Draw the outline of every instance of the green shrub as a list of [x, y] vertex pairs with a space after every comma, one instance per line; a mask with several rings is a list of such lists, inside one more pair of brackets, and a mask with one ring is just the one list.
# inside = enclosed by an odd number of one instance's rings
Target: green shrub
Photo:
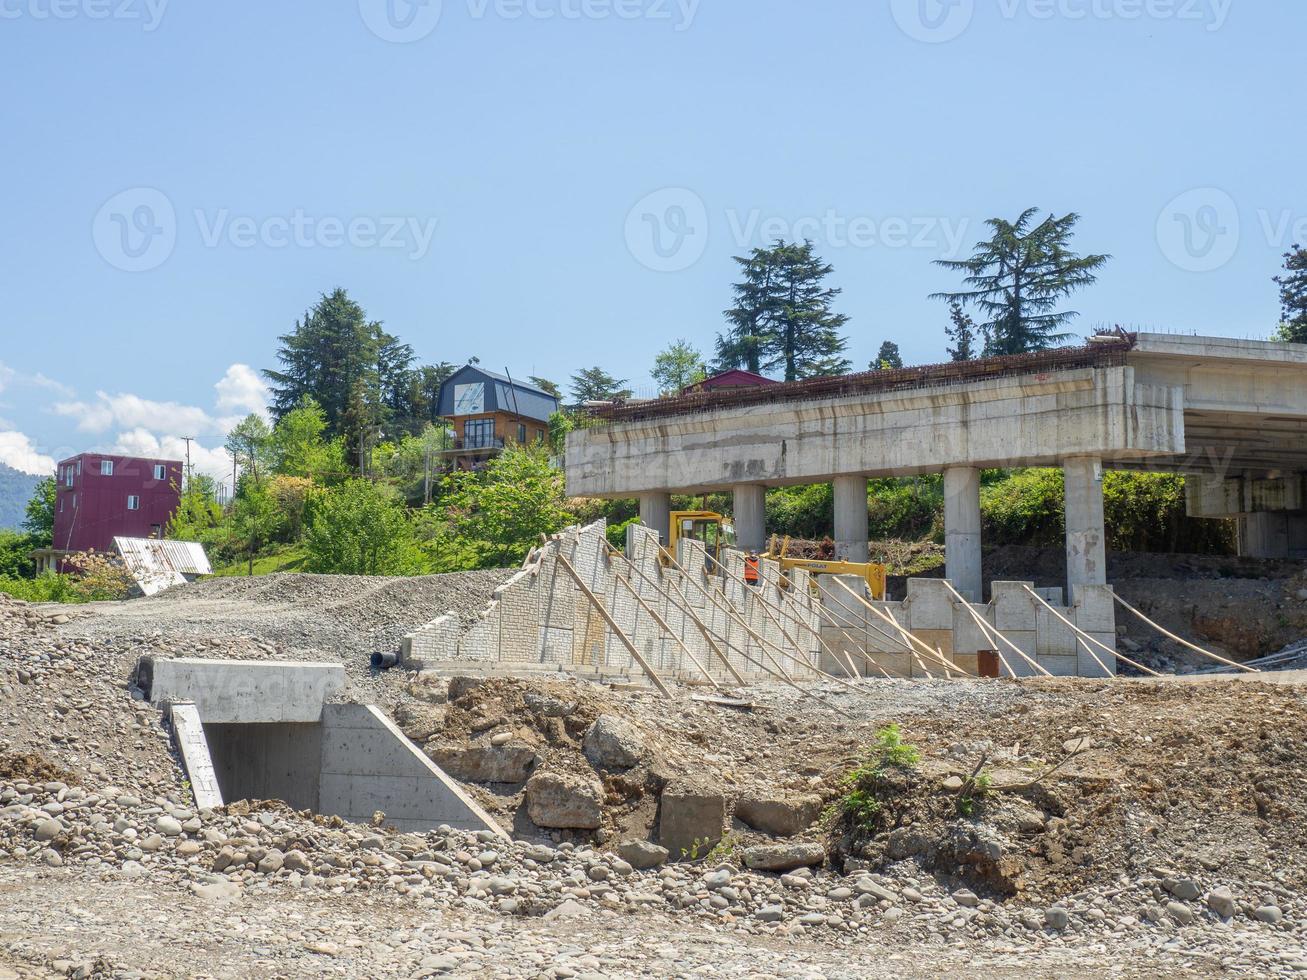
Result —
[[0, 591], [22, 601], [37, 603], [80, 603], [88, 600], [78, 592], [71, 576], [48, 574], [32, 579], [25, 579], [9, 577], [0, 577]]
[[869, 486], [869, 509], [870, 535], [873, 540], [900, 539], [914, 540], [928, 537], [942, 540], [943, 478], [939, 473], [916, 477], [871, 480]]

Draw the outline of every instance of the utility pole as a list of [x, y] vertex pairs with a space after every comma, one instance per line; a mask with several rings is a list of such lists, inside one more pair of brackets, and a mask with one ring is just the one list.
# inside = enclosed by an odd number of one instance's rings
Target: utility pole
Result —
[[182, 437], [186, 445], [186, 470], [185, 468], [183, 491], [188, 490], [192, 479], [191, 468], [191, 455], [190, 446], [195, 437]]

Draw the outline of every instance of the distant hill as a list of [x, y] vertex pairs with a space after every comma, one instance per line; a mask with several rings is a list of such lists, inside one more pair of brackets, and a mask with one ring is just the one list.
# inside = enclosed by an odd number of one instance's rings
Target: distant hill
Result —
[[25, 508], [41, 478], [21, 472], [0, 462], [0, 528], [18, 529], [25, 516]]

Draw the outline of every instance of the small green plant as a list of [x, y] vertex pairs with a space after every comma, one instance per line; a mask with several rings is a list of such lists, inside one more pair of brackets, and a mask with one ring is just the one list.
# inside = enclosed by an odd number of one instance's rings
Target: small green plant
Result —
[[977, 805], [990, 795], [992, 788], [992, 776], [983, 768], [964, 782], [962, 787], [958, 794], [956, 808], [959, 815], [965, 817], [970, 817], [974, 815]]
[[838, 811], [846, 820], [865, 831], [872, 831], [878, 827], [884, 817], [884, 797], [887, 781], [886, 776], [892, 769], [905, 773], [913, 771], [920, 762], [920, 750], [903, 740], [901, 729], [897, 724], [891, 724], [877, 730], [871, 749], [861, 763], [844, 778], [842, 785], [845, 791], [837, 804]]
[[696, 838], [692, 843], [689, 848], [681, 848], [681, 857], [683, 861], [696, 862], [700, 859], [701, 852], [706, 852], [710, 848], [711, 842], [708, 838]]
[[726, 863], [734, 860], [743, 845], [742, 839], [737, 834], [729, 833], [705, 855], [705, 863], [710, 864]]

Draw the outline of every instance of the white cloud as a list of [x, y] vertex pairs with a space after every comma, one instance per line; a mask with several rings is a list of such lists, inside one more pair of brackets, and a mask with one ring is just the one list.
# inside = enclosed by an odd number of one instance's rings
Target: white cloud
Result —
[[43, 476], [53, 476], [56, 464], [52, 457], [40, 453], [27, 436], [17, 430], [0, 431], [0, 461], [15, 469], [31, 474]]
[[[187, 457], [187, 447], [184, 439], [177, 436], [158, 436], [144, 428], [137, 428], [119, 433], [111, 451], [132, 456], [185, 461]], [[190, 446], [190, 458], [194, 473], [210, 476], [221, 482], [225, 479], [229, 482], [231, 475], [231, 459], [222, 448], [208, 448], [193, 439]]]
[[217, 392], [216, 408], [220, 412], [236, 413], [241, 418], [251, 413], [265, 414], [269, 395], [269, 389], [257, 372], [247, 365], [238, 363], [230, 366], [224, 376], [214, 386]]
[[194, 435], [216, 429], [215, 419], [203, 409], [174, 402], [158, 402], [131, 394], [109, 394], [99, 390], [95, 402], [69, 401], [55, 403], [55, 414], [74, 419], [79, 430], [92, 433], [102, 433], [114, 429], [145, 428], [180, 435]]
[[29, 375], [17, 371], [0, 361], [0, 393], [11, 385], [39, 388], [55, 392], [65, 398], [71, 398], [75, 393], [71, 388], [39, 372]]

